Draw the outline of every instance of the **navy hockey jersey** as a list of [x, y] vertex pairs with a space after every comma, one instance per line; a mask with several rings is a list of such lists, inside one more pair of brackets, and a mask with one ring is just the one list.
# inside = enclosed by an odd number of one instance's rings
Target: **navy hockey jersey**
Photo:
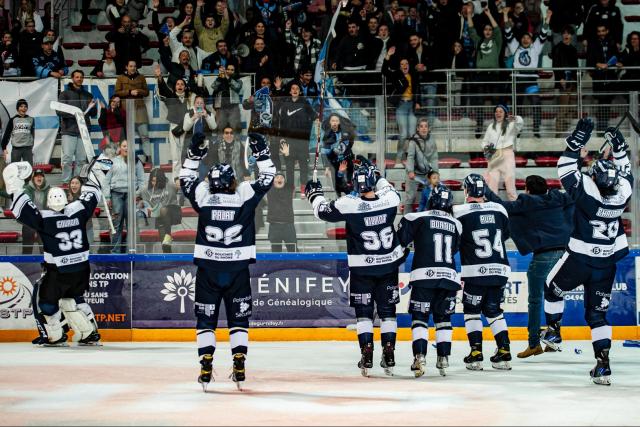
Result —
[[216, 271], [238, 271], [255, 262], [256, 254], [254, 212], [260, 201], [271, 187], [276, 170], [270, 159], [258, 162], [259, 176], [257, 180], [252, 182], [246, 181], [238, 184], [235, 193], [210, 193], [209, 183], [198, 178], [199, 161], [185, 159], [180, 174], [180, 182], [184, 193], [199, 216], [197, 233], [194, 251], [194, 262], [197, 266]]
[[439, 210], [430, 210], [425, 212], [411, 213], [404, 216], [399, 224], [398, 233], [400, 244], [405, 247], [411, 242], [414, 241], [414, 254], [411, 269], [410, 284], [414, 286], [460, 290], [460, 280], [457, 273], [454, 255], [458, 252], [462, 230], [462, 224], [449, 213]]
[[620, 183], [615, 195], [602, 197], [594, 181], [588, 176], [580, 172], [578, 165], [579, 153], [566, 150], [560, 158], [557, 166], [562, 185], [575, 201], [575, 208], [574, 229], [571, 235], [568, 246], [568, 252], [574, 255], [588, 265], [598, 268], [602, 268], [614, 264], [628, 254], [628, 241], [621, 222], [621, 216], [632, 194], [633, 184], [633, 177], [630, 170], [630, 163], [626, 154], [613, 161], [620, 173]]
[[463, 231], [460, 248], [461, 258], [461, 275], [464, 282], [480, 285], [495, 286], [502, 286], [507, 282], [510, 272], [510, 268], [504, 243], [509, 237], [508, 214], [502, 205], [492, 202], [472, 203], [454, 206], [453, 211], [454, 217], [461, 222]]
[[11, 211], [19, 222], [32, 228], [40, 235], [43, 244], [44, 260], [45, 264], [54, 265], [62, 272], [78, 271], [89, 267], [89, 244], [86, 229], [87, 222], [91, 220], [95, 209], [101, 198], [101, 192], [95, 187], [91, 185], [84, 185], [79, 199], [69, 204], [60, 212], [49, 210], [39, 211], [27, 194], [21, 193], [14, 196], [14, 200], [11, 207]]
[[403, 254], [403, 249], [399, 242], [394, 225], [394, 221], [400, 200], [400, 196], [385, 178], [379, 178], [376, 188], [376, 197], [372, 199], [365, 199], [355, 195], [347, 195], [329, 203], [323, 196], [316, 197], [313, 202], [314, 215], [319, 219], [331, 222], [346, 221], [348, 263], [350, 270], [357, 274], [367, 276], [376, 276], [392, 272], [397, 269], [398, 263]]

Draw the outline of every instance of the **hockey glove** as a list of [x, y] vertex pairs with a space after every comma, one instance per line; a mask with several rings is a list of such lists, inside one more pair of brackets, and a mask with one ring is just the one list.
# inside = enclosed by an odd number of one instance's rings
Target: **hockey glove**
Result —
[[269, 146], [267, 140], [263, 135], [256, 133], [248, 133], [249, 141], [249, 145], [253, 154], [257, 161], [261, 161], [266, 160], [270, 158], [270, 153]]
[[3, 177], [5, 184], [5, 190], [8, 194], [13, 195], [23, 190], [25, 184], [25, 180], [31, 176], [32, 172], [32, 167], [27, 161], [22, 161], [8, 164], [3, 171]]
[[567, 137], [565, 141], [569, 150], [574, 151], [578, 151], [586, 145], [590, 138], [594, 125], [592, 120], [588, 118], [583, 118], [579, 120], [575, 129], [570, 136]]
[[319, 196], [325, 196], [322, 188], [322, 184], [318, 181], [309, 180], [305, 187], [305, 195], [311, 204], [315, 198]]
[[208, 142], [205, 138], [205, 135], [202, 133], [195, 133], [192, 138], [190, 145], [187, 152], [187, 158], [190, 160], [198, 161], [202, 159], [207, 156], [208, 150]]
[[612, 147], [612, 151], [617, 154], [629, 151], [629, 147], [624, 138], [621, 132], [617, 129], [613, 127], [606, 128], [606, 130], [604, 135], [605, 139], [610, 145]]

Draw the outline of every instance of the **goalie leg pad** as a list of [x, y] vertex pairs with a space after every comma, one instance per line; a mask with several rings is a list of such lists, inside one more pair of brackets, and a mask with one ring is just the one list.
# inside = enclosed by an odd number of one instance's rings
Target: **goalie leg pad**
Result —
[[[73, 298], [64, 298], [60, 300], [60, 307], [64, 314], [68, 325], [74, 332], [73, 341], [76, 342], [86, 338], [95, 331], [93, 320], [93, 314], [87, 303], [77, 304]], [[87, 308], [90, 314], [91, 318], [87, 313]]]
[[61, 311], [58, 311], [52, 315], [44, 315], [45, 322], [44, 327], [48, 336], [49, 342], [54, 343], [61, 340], [64, 334], [63, 327], [65, 323], [62, 319], [62, 315]]

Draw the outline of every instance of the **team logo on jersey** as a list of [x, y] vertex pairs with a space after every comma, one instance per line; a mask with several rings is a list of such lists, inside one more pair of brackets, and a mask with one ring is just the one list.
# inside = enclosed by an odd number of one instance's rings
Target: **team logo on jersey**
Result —
[[237, 318], [247, 317], [251, 316], [251, 296], [250, 295], [240, 298], [233, 298], [231, 303], [238, 304], [238, 311], [236, 311], [235, 316]]
[[426, 276], [426, 277], [430, 278], [434, 276], [435, 275], [435, 271], [431, 269], [427, 269], [425, 274]]
[[371, 209], [371, 206], [367, 203], [363, 202], [358, 205], [357, 210], [363, 212], [367, 211]]
[[368, 257], [366, 257], [365, 260], [366, 263], [371, 264], [374, 262], [374, 258], [370, 256]]
[[610, 302], [608, 298], [602, 298], [600, 306], [601, 309], [606, 310], [608, 307]]
[[524, 66], [529, 66], [531, 63], [531, 58], [528, 51], [526, 50], [522, 51], [521, 51], [518, 58], [519, 63]]
[[240, 305], [240, 312], [243, 313], [244, 313], [249, 309], [250, 305], [246, 302], [242, 302]]
[[61, 263], [63, 264], [67, 264], [69, 261], [70, 260], [66, 257], [64, 257], [61, 259]]
[[211, 249], [207, 249], [205, 252], [206, 256], [210, 258], [212, 257], [214, 253]]
[[592, 253], [595, 255], [597, 255], [601, 253], [601, 248], [599, 247], [595, 247], [592, 249]]
[[189, 298], [191, 301], [195, 301], [195, 286], [196, 278], [191, 273], [187, 273], [183, 270], [179, 273], [176, 272], [172, 275], [165, 276], [167, 281], [163, 284], [164, 288], [159, 292], [164, 295], [163, 300], [169, 302], [180, 298], [180, 313], [185, 314], [185, 298]]
[[487, 270], [488, 269], [484, 266], [483, 266], [479, 268], [479, 272], [484, 275], [485, 273], [486, 275]]

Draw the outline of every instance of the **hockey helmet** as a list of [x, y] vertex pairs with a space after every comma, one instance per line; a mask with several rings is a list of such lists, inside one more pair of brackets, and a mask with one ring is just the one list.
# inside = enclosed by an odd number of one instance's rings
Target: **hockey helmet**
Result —
[[454, 196], [448, 187], [442, 184], [440, 184], [431, 190], [430, 196], [428, 200], [428, 209], [433, 209], [451, 212], [454, 200]]
[[60, 212], [64, 209], [68, 202], [67, 196], [65, 192], [62, 188], [56, 187], [52, 187], [49, 191], [47, 197], [47, 204], [48, 208], [58, 212]]
[[354, 190], [361, 194], [369, 192], [374, 190], [377, 182], [377, 178], [373, 169], [367, 166], [363, 165], [356, 169], [353, 175], [352, 182]]
[[235, 174], [232, 167], [229, 164], [221, 163], [216, 165], [212, 166], [208, 174], [209, 184], [210, 190], [212, 193], [229, 192], [232, 188], [235, 182]]
[[619, 172], [611, 160], [600, 159], [594, 162], [589, 169], [589, 174], [593, 179], [601, 194], [606, 195], [614, 193], [615, 189], [619, 182]]
[[472, 173], [465, 178], [463, 185], [466, 192], [466, 196], [469, 197], [480, 198], [485, 196], [486, 190], [486, 183], [481, 175]]

